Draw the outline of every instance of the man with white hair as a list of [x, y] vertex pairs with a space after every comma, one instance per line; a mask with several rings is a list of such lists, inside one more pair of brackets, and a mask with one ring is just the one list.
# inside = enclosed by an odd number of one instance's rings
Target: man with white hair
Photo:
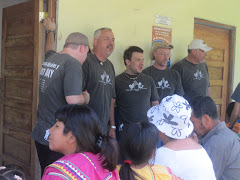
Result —
[[207, 54], [208, 51], [212, 50], [212, 48], [207, 46], [205, 42], [203, 40], [199, 39], [195, 39], [189, 44], [188, 49], [188, 56], [185, 58], [179, 61], [172, 66], [172, 69], [178, 71], [181, 77], [183, 87], [184, 91], [184, 96], [187, 100], [191, 100], [194, 97], [199, 95], [204, 96], [211, 96], [211, 92], [209, 79], [209, 75], [207, 66], [205, 62], [205, 58]]
[[115, 43], [114, 44], [115, 39], [112, 30], [109, 28], [101, 28], [96, 30], [94, 34], [93, 47], [93, 53], [89, 53], [86, 60], [83, 65], [83, 73], [84, 77], [83, 82], [83, 89], [88, 91], [91, 96], [91, 98], [88, 105], [97, 113], [101, 122], [102, 127], [104, 134], [108, 134], [113, 137], [117, 137], [116, 136], [115, 128], [116, 129], [114, 117], [115, 89], [115, 73], [113, 65], [108, 59], [114, 49]]
[[187, 100], [182, 97], [178, 95], [172, 95], [164, 98], [160, 104], [149, 109], [147, 113], [150, 122], [154, 124], [158, 128], [159, 132], [159, 137], [164, 144], [161, 148], [157, 149], [155, 158], [153, 163], [156, 165], [161, 165], [169, 167], [172, 171], [172, 173], [184, 180], [201, 180], [205, 179], [210, 180], [216, 180], [215, 176], [212, 163], [209, 157], [206, 152], [196, 141], [191, 138], [194, 126], [190, 120], [191, 114], [191, 108]]

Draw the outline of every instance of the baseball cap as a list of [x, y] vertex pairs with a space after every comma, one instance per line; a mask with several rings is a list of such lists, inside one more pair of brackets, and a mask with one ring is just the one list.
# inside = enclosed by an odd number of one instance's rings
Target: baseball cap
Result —
[[161, 48], [173, 49], [173, 45], [168, 44], [164, 42], [155, 42], [153, 45], [152, 50], [152, 54], [151, 52], [152, 56], [152, 59], [155, 59], [154, 55], [153, 57], [153, 52], [158, 49]]
[[65, 45], [72, 44], [80, 45], [84, 45], [89, 47], [89, 42], [87, 36], [86, 36], [83, 34], [78, 32], [74, 32], [70, 34], [69, 34], [65, 42]]
[[200, 39], [196, 39], [192, 40], [188, 47], [188, 49], [200, 49], [206, 52], [212, 50], [213, 48], [212, 47], [208, 47], [204, 41]]

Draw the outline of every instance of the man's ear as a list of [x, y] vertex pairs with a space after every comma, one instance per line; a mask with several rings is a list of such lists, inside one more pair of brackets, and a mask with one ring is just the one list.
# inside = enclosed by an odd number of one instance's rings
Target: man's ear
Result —
[[126, 65], [130, 65], [130, 60], [128, 59], [125, 60], [126, 64]]
[[85, 48], [85, 45], [81, 44], [83, 45], [80, 45], [79, 49], [81, 53], [83, 53]]
[[98, 41], [95, 37], [93, 41], [93, 46], [96, 46], [97, 45], [97, 41]]
[[207, 128], [207, 126], [208, 128], [211, 122], [211, 118], [207, 115], [205, 115], [207, 114], [203, 115], [201, 119], [203, 126]]
[[192, 54], [194, 54], [195, 55], [197, 51], [197, 49], [192, 49]]

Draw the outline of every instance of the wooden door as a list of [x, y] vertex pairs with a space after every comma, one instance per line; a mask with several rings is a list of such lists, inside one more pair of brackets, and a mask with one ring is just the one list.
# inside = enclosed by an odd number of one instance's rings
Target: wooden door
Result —
[[42, 34], [38, 18], [40, 8], [43, 8], [42, 3], [43, 0], [30, 0], [30, 1], [9, 7], [3, 9], [2, 40], [1, 74], [2, 82], [2, 91], [0, 103], [1, 107], [0, 130], [0, 165], [15, 164], [20, 165], [24, 170], [28, 178], [32, 180], [37, 179], [36, 166], [38, 162], [36, 157], [35, 146], [33, 141], [30, 137], [31, 132], [36, 120], [36, 116], [37, 102], [39, 65], [41, 64], [41, 55], [42, 48], [41, 44]]
[[221, 121], [225, 121], [226, 109], [228, 101], [228, 97], [230, 92], [228, 92], [228, 86], [231, 86], [231, 82], [228, 82], [229, 76], [232, 76], [229, 72], [229, 67], [231, 70], [230, 56], [229, 51], [230, 53], [230, 43], [231, 31], [226, 28], [222, 28], [214, 26], [211, 26], [200, 24], [195, 23], [194, 28], [194, 39], [201, 39], [205, 41], [207, 45], [214, 48], [207, 54], [205, 59], [208, 67], [212, 96], [212, 97], [217, 105], [218, 109], [218, 113], [220, 117]]

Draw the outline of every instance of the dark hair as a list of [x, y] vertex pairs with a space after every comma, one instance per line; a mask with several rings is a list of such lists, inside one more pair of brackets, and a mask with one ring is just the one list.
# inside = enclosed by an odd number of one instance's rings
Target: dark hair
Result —
[[15, 179], [14, 176], [16, 175], [20, 177], [21, 178], [23, 179], [21, 180], [26, 180], [26, 176], [23, 169], [19, 166], [14, 164], [10, 164], [10, 165], [5, 166], [5, 169], [1, 169], [0, 172], [0, 180], [11, 180]]
[[215, 103], [211, 97], [207, 96], [195, 96], [190, 102], [190, 104], [192, 108], [194, 116], [195, 117], [201, 120], [202, 116], [206, 114], [207, 115], [211, 118], [211, 119], [216, 120], [218, 119], [217, 108], [216, 104]]
[[[102, 161], [102, 168], [110, 170], [108, 171], [113, 171], [116, 167], [117, 162], [118, 158], [118, 147], [117, 143], [115, 139], [109, 136], [104, 136], [101, 127], [100, 121], [96, 113], [89, 107], [85, 105], [67, 105], [57, 110], [55, 114], [55, 118], [59, 121], [63, 122], [65, 126], [63, 132], [65, 135], [70, 131], [72, 132], [76, 139], [78, 147], [76, 152], [90, 152], [94, 154], [101, 154], [100, 160]], [[102, 141], [99, 146], [99, 141]]]
[[[133, 165], [140, 165], [149, 161], [155, 153], [157, 146], [159, 138], [158, 134], [159, 134], [158, 130], [155, 125], [152, 124], [148, 122], [136, 122], [138, 123], [134, 123], [130, 124], [126, 129], [125, 128], [120, 139], [120, 152], [122, 160], [129, 160], [131, 161]], [[142, 177], [131, 169], [130, 164], [126, 163], [124, 163], [121, 167], [119, 172], [120, 178], [122, 180], [135, 180], [134, 176], [138, 176], [140, 178]]]
[[140, 47], [134, 46], [130, 46], [129, 48], [124, 51], [123, 60], [124, 58], [124, 63], [126, 66], [126, 61], [127, 59], [131, 61], [132, 55], [135, 51], [136, 52], [143, 53], [143, 51]]

